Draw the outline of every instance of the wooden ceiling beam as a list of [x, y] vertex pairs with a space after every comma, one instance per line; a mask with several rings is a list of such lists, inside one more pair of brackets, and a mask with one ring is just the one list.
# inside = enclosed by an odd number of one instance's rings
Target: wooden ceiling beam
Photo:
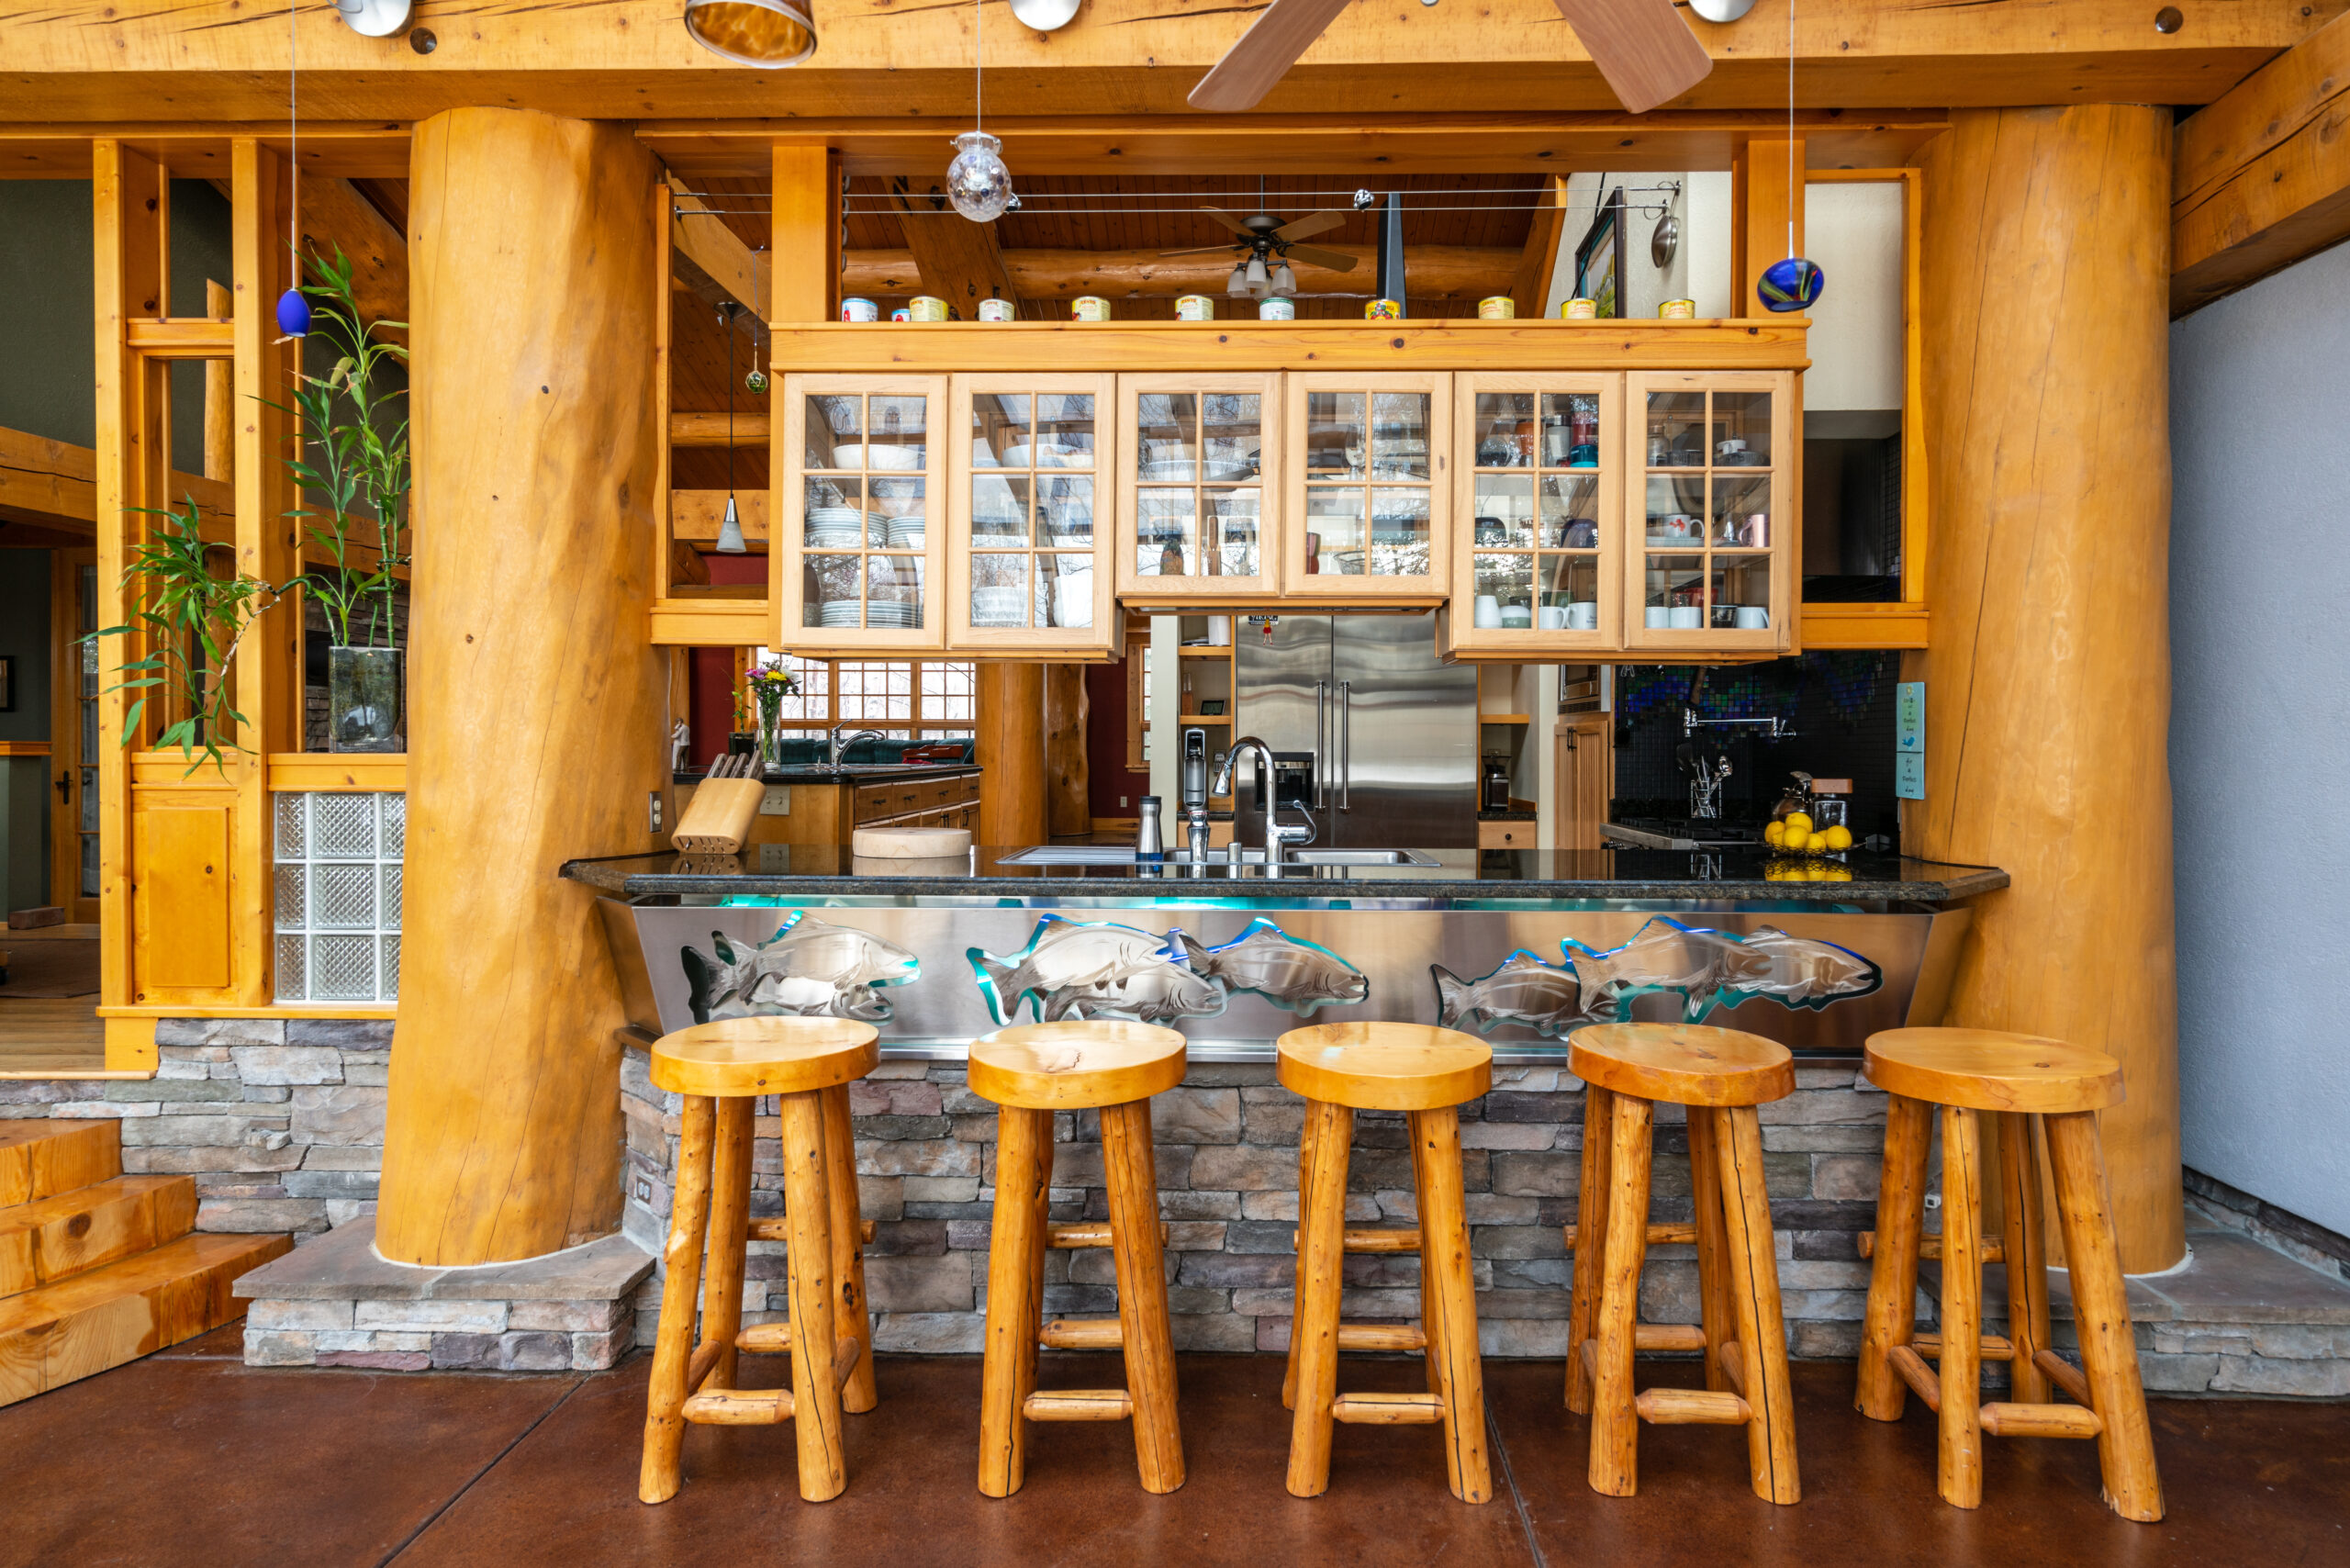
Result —
[[674, 272], [713, 307], [722, 299], [733, 299], [749, 309], [755, 319], [767, 319], [771, 306], [772, 293], [767, 256], [745, 244], [703, 198], [686, 188], [685, 184], [672, 174], [668, 180], [672, 192], [672, 258]]
[[950, 207], [934, 183], [924, 192], [914, 191], [902, 177], [894, 184], [891, 195], [923, 292], [944, 299], [966, 320], [976, 319], [979, 301], [990, 298], [1007, 299], [1016, 308], [1019, 297], [999, 245], [994, 222], [978, 223], [966, 218]]
[[2179, 125], [2175, 134], [2171, 309], [2175, 319], [2350, 237], [2350, 17], [2332, 23]]
[[[1113, 298], [1173, 297], [1191, 293], [1223, 294], [1234, 259], [1232, 252], [1169, 257], [1150, 250], [1104, 251], [1016, 249], [998, 252], [1011, 291], [1005, 297], [1063, 300], [1093, 294]], [[1410, 290], [1415, 298], [1480, 297], [1506, 290], [1521, 252], [1513, 248], [1420, 245], [1410, 248]], [[912, 251], [868, 250], [848, 252], [841, 286], [845, 294], [875, 298], [893, 298], [931, 289]], [[1368, 297], [1375, 289], [1375, 261], [1371, 245], [1318, 243], [1318, 247], [1356, 256], [1359, 265], [1349, 273], [1294, 264], [1300, 295], [1345, 294]], [[908, 229], [942, 227], [945, 220], [912, 218]]]
[[[296, 13], [305, 110], [324, 120], [416, 119], [448, 107], [495, 103], [581, 117], [635, 119], [713, 116], [925, 115], [959, 126], [968, 113], [972, 16], [968, 7], [843, 0], [826, 8], [816, 58], [787, 73], [737, 67], [698, 47], [677, 23], [677, 0], [584, 0], [570, 7], [476, 6], [421, 24], [437, 36], [431, 52], [353, 33], [323, 6]], [[1797, 95], [1808, 106], [1933, 104], [1979, 106], [2104, 101], [2207, 103], [2349, 7], [2350, 0], [2247, 0], [2193, 7], [2188, 27], [2160, 33], [2142, 0], [1983, 0], [1964, 6], [1808, 0], [1796, 19]], [[288, 40], [284, 28], [258, 26], [240, 0], [65, 0], [10, 19], [5, 114], [21, 120], [188, 119], [274, 121], [283, 112]], [[1483, 6], [1350, 7], [1263, 102], [1263, 113], [1442, 111], [1468, 103], [1500, 110], [1617, 109], [1620, 106], [1572, 30], [1546, 0], [1496, 0]], [[990, 108], [999, 113], [1180, 114], [1189, 91], [1253, 19], [1246, 8], [1168, 6], [1159, 0], [1093, 0], [1072, 27], [1046, 35], [1008, 27], [989, 39]], [[1677, 107], [1766, 109], [1785, 104], [1787, 47], [1785, 12], [1761, 6], [1735, 23], [1696, 26], [1715, 69]]]
[[[313, 259], [329, 259], [340, 251], [352, 265], [352, 293], [363, 320], [401, 324], [385, 335], [404, 344], [408, 308], [408, 250], [405, 234], [346, 178], [316, 174], [304, 177], [299, 185], [301, 247], [308, 280], [315, 282], [320, 277]], [[225, 198], [232, 194], [226, 177], [209, 181]]]
[[1568, 204], [1567, 179], [1553, 175], [1534, 211], [1528, 232], [1509, 291], [1520, 315], [1538, 317], [1546, 314], [1548, 293], [1564, 231]]

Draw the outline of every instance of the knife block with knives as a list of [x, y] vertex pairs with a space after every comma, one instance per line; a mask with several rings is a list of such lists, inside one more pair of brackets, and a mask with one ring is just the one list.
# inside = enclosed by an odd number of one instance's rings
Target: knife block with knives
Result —
[[718, 758], [685, 809], [671, 839], [678, 851], [692, 854], [737, 855], [748, 841], [766, 791], [757, 758], [750, 754], [734, 754]]

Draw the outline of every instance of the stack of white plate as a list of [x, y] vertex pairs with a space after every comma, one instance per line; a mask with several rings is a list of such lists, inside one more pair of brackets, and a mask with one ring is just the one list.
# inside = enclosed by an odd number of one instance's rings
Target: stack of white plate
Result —
[[809, 548], [823, 550], [856, 550], [863, 544], [866, 532], [864, 513], [845, 506], [811, 507], [807, 515], [807, 544]]
[[1147, 459], [1139, 465], [1138, 477], [1145, 481], [1164, 482], [1190, 481], [1197, 477], [1197, 465], [1191, 457], [1163, 459]]
[[860, 602], [855, 599], [826, 600], [820, 604], [820, 624], [826, 628], [856, 628], [860, 623]]
[[890, 542], [890, 518], [887, 513], [879, 511], [867, 513], [867, 542], [870, 546], [876, 548], [887, 547]]
[[1026, 623], [1026, 589], [1017, 586], [976, 587], [972, 590], [972, 621], [976, 626], [1019, 626]]
[[972, 545], [976, 548], [1024, 548], [1029, 543], [1023, 518], [1013, 516], [975, 516], [972, 524]]
[[867, 603], [866, 620], [867, 626], [873, 628], [918, 628], [921, 623], [920, 605], [901, 600], [876, 599]]
[[923, 467], [923, 447], [913, 445], [845, 443], [835, 447], [834, 466], [849, 469], [865, 468], [875, 470], [914, 470]]
[[888, 541], [890, 547], [899, 549], [921, 549], [925, 546], [925, 521], [919, 516], [891, 519], [888, 527]]

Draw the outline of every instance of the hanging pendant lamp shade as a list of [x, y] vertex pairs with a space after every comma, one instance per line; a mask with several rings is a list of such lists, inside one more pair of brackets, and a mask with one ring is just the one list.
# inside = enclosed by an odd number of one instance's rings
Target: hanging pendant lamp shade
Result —
[[701, 46], [735, 63], [775, 70], [797, 64], [813, 53], [819, 41], [810, 0], [688, 0], [683, 17], [688, 32]]
[[276, 304], [276, 317], [282, 334], [297, 338], [307, 336], [311, 323], [311, 310], [299, 287], [286, 289]]
[[1249, 292], [1245, 264], [1237, 262], [1227, 280], [1226, 292], [1229, 297], [1247, 297]]
[[1245, 279], [1248, 294], [1262, 298], [1270, 289], [1270, 275], [1263, 256], [1252, 254], [1246, 265]]
[[1270, 291], [1272, 295], [1284, 297], [1293, 297], [1297, 291], [1296, 276], [1288, 263], [1284, 259], [1276, 266], [1271, 274]]
[[741, 554], [747, 553], [747, 545], [739, 518], [736, 498], [730, 493], [726, 504], [721, 527], [715, 545], [716, 554]]

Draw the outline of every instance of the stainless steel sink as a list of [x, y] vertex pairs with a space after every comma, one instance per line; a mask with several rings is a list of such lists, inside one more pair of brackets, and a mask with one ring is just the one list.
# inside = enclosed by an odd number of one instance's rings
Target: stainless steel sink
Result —
[[[1408, 849], [1324, 848], [1306, 846], [1287, 850], [1279, 864], [1284, 867], [1394, 867], [1438, 868], [1443, 863], [1418, 851]], [[1028, 846], [998, 857], [999, 863], [1043, 866], [1130, 866], [1139, 863], [1132, 846], [1088, 845]], [[1243, 866], [1260, 868], [1265, 864], [1261, 849], [1244, 849]], [[1194, 864], [1179, 851], [1169, 851], [1164, 864], [1183, 866]], [[1214, 852], [1204, 864], [1212, 868], [1230, 865], [1223, 852]]]

